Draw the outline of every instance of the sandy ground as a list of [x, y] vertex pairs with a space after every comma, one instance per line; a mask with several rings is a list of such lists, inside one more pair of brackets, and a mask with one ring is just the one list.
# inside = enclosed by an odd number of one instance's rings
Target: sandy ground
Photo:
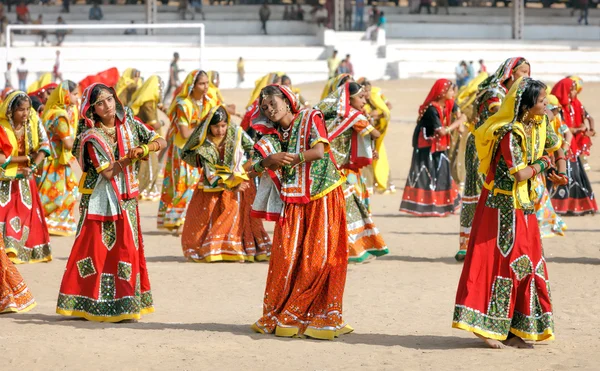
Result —
[[[457, 283], [462, 266], [452, 259], [458, 247], [458, 215], [440, 219], [411, 217], [398, 212], [411, 154], [410, 140], [417, 108], [427, 94], [432, 81], [416, 80], [379, 83], [393, 104], [393, 124], [386, 140], [395, 184], [400, 188], [398, 194], [373, 196], [373, 217], [392, 253], [369, 263], [349, 266], [345, 298], [344, 317], [357, 331], [334, 341], [283, 339], [251, 333], [249, 325], [260, 317], [267, 270], [265, 263], [243, 264], [232, 263], [198, 264], [184, 262], [178, 238], [157, 231], [155, 227], [156, 203], [143, 203], [140, 208], [146, 252], [156, 311], [138, 323], [106, 324], [67, 319], [54, 314], [59, 285], [74, 238], [53, 238], [54, 262], [19, 267], [39, 303], [31, 313], [0, 316], [0, 339], [4, 349], [0, 369], [47, 370], [77, 369], [148, 370], [330, 370], [353, 369], [389, 370], [464, 369], [520, 369], [543, 370], [598, 369], [600, 358], [600, 320], [600, 226], [598, 216], [565, 218], [569, 228], [567, 237], [543, 240], [548, 261], [556, 323], [556, 341], [538, 344], [535, 350], [489, 350], [473, 334], [450, 328]], [[600, 85], [586, 84], [582, 97], [592, 115], [600, 119], [600, 109], [592, 104], [600, 94]], [[600, 191], [600, 148], [594, 148], [590, 176], [596, 191]], [[223, 91], [228, 101], [244, 106], [248, 96], [248, 90]], [[322, 84], [302, 86], [307, 99], [318, 99]]]

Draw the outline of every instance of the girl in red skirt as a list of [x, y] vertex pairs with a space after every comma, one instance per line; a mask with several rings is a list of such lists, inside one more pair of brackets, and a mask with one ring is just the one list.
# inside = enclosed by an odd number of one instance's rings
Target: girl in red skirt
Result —
[[153, 131], [135, 119], [131, 110], [120, 103], [114, 90], [102, 84], [93, 84], [85, 90], [82, 101], [81, 118], [74, 150], [82, 169], [80, 215], [76, 238], [67, 264], [60, 289], [57, 307], [57, 314], [80, 317], [93, 321], [114, 322], [139, 319], [141, 315], [154, 311], [144, 253], [144, 249], [137, 203], [139, 191], [137, 171], [134, 161], [147, 158], [150, 151], [157, 152], [166, 147], [166, 141]]
[[526, 77], [515, 82], [508, 93], [499, 111], [474, 132], [480, 165], [479, 172], [486, 174], [484, 188], [478, 203], [464, 265], [457, 292], [453, 321], [453, 327], [473, 332], [493, 348], [502, 348], [508, 346], [523, 348], [532, 347], [522, 339], [541, 341], [554, 338], [554, 324], [546, 263], [543, 256], [540, 233], [534, 208], [537, 174], [551, 168], [550, 177], [553, 182], [564, 184], [568, 181], [564, 172], [566, 165], [563, 157], [557, 157], [558, 175], [547, 153], [559, 148], [559, 139], [551, 128], [545, 115], [546, 97], [545, 84]]

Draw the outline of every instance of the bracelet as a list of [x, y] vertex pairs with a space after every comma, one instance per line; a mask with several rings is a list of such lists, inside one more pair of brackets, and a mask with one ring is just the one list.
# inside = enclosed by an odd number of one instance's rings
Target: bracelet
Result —
[[566, 163], [566, 157], [562, 156], [558, 157], [555, 159], [555, 163], [556, 162], [560, 160], [564, 160]]
[[299, 160], [298, 164], [304, 163], [305, 162], [305, 158], [303, 153], [299, 153], [298, 156], [299, 156]]
[[531, 178], [535, 177], [538, 173], [534, 166], [532, 165], [528, 166], [532, 169], [533, 173], [532, 177]]
[[144, 144], [143, 143], [140, 147], [143, 151], [143, 153], [142, 158], [143, 158], [147, 157], [149, 153], [149, 149], [148, 145]]
[[153, 141], [152, 144], [156, 144], [156, 149], [152, 151], [154, 152], [156, 152], [160, 151], [161, 147], [160, 142], [156, 141]]
[[559, 172], [558, 174], [560, 175], [567, 176], [567, 173], [565, 172]]
[[[115, 161], [115, 164], [119, 165], [121, 172], [125, 172], [123, 170], [123, 167], [121, 163], [119, 162], [121, 161]], [[117, 175], [116, 173], [115, 175]]]
[[2, 169], [6, 169], [6, 168], [10, 163], [12, 159], [12, 155], [9, 155], [5, 160], [5, 162], [0, 166]]
[[30, 167], [30, 168], [32, 172], [36, 172], [38, 168], [38, 165], [34, 162]]

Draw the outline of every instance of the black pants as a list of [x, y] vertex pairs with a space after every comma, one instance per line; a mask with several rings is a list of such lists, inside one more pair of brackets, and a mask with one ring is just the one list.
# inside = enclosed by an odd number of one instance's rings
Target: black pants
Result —
[[264, 33], [266, 36], [267, 32], [266, 25], [267, 21], [265, 20], [261, 20], [262, 25], [261, 28], [261, 29]]
[[431, 14], [431, 4], [427, 4], [421, 3], [419, 6], [418, 14], [419, 13], [420, 15], [422, 8], [426, 8], [427, 10], [427, 14]]

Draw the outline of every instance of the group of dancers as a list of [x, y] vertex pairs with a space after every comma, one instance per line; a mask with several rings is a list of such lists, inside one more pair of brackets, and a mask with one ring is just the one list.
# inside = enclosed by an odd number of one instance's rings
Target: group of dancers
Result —
[[[310, 106], [284, 73], [275, 72], [258, 79], [243, 116], [222, 97], [217, 71], [192, 70], [177, 90], [168, 109], [163, 108], [161, 79], [152, 75], [142, 82], [139, 71], [128, 69], [114, 86], [99, 81], [86, 87], [78, 98], [79, 85], [67, 80], [32, 92], [4, 91], [0, 108], [0, 230], [0, 311], [28, 311], [36, 302], [13, 264], [51, 261], [50, 235], [76, 235], [59, 292], [56, 313], [107, 322], [135, 321], [154, 310], [138, 210], [138, 200], [158, 200], [157, 227], [181, 236], [182, 255], [190, 262], [270, 261], [261, 318], [252, 326], [253, 331], [281, 336], [331, 339], [354, 330], [342, 319], [342, 304], [348, 262], [360, 262], [389, 253], [387, 247], [370, 214], [369, 197], [373, 192], [394, 193], [384, 140], [390, 120], [391, 104], [372, 82], [345, 74], [329, 79], [319, 102]], [[521, 339], [544, 340], [554, 335], [546, 267], [542, 254], [539, 224], [550, 225], [549, 233], [562, 234], [565, 226], [555, 213], [583, 214], [597, 209], [582, 159], [588, 155], [595, 124], [577, 98], [582, 81], [572, 76], [556, 84], [549, 95], [545, 84], [529, 78], [530, 65], [524, 58], [510, 58], [491, 76], [480, 76], [458, 93], [450, 80], [438, 79], [419, 110], [413, 138], [413, 159], [399, 210], [419, 216], [446, 216], [461, 209], [461, 247], [456, 259], [465, 261], [457, 295], [453, 326], [474, 332], [493, 347], [528, 345]], [[272, 241], [263, 226], [263, 220], [276, 222]], [[77, 183], [72, 166], [79, 166], [83, 175]], [[242, 118], [240, 126], [232, 122], [233, 115]], [[75, 208], [78, 204], [80, 217], [75, 222]]]

